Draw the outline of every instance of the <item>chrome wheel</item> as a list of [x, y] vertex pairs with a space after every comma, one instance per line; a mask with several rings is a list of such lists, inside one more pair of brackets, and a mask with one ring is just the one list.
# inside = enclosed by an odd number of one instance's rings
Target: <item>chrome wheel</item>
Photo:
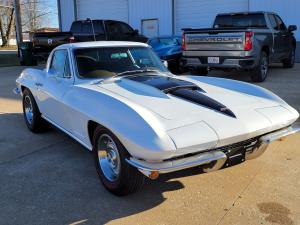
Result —
[[110, 181], [116, 181], [118, 178], [120, 174], [121, 165], [120, 156], [118, 151], [117, 146], [113, 139], [107, 134], [102, 134], [98, 140], [97, 147], [97, 151], [98, 155], [99, 165], [105, 177]]
[[262, 76], [264, 79], [267, 75], [268, 69], [269, 64], [268, 66], [268, 60], [267, 56], [264, 55], [261, 60], [261, 64], [260, 67]]
[[30, 96], [26, 95], [28, 96], [25, 96], [24, 101], [24, 111], [26, 119], [29, 124], [32, 124], [33, 118], [33, 108]]

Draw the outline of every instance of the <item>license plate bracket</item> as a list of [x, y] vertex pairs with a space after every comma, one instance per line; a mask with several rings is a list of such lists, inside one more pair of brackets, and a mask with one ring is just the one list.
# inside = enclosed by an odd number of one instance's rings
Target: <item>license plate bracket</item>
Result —
[[219, 64], [220, 62], [220, 58], [218, 57], [208, 57], [207, 60], [208, 64]]
[[233, 150], [231, 151], [226, 154], [227, 156], [227, 160], [224, 165], [224, 168], [233, 166], [244, 162], [245, 160], [246, 153], [246, 149], [242, 148], [241, 148], [237, 150]]

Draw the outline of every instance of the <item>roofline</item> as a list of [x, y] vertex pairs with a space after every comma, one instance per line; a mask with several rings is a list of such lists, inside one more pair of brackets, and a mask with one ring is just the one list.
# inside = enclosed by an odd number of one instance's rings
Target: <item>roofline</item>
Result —
[[276, 14], [275, 12], [263, 11], [242, 11], [240, 12], [235, 12], [221, 13], [217, 14], [217, 16], [222, 15], [232, 15], [247, 14]]

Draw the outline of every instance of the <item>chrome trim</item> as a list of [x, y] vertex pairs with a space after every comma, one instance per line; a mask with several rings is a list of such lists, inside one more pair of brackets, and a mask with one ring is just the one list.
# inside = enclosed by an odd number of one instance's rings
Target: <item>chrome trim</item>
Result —
[[[150, 163], [145, 161], [139, 160], [134, 158], [126, 159], [127, 162], [131, 165], [135, 167], [141, 172], [145, 175], [148, 176], [150, 172], [154, 172], [155, 171], [160, 173], [161, 174], [168, 173], [185, 169], [194, 167], [208, 164], [213, 162], [217, 162], [209, 169], [209, 171], [212, 171], [220, 169], [224, 164], [227, 159], [227, 158], [226, 154], [220, 151], [216, 151], [212, 152], [208, 152], [199, 154], [198, 155], [182, 159], [176, 160], [169, 162]], [[208, 172], [208, 168], [207, 171]]]
[[[126, 159], [126, 162], [136, 168], [142, 173], [146, 176], [151, 178], [152, 172], [157, 172], [160, 174], [168, 173], [198, 166], [203, 166], [203, 172], [210, 172], [221, 169], [224, 165], [227, 159], [225, 152], [215, 150], [210, 152], [201, 153], [197, 155], [181, 159], [177, 159], [172, 161], [154, 162], [149, 162], [141, 160], [131, 157], [130, 159]], [[246, 150], [246, 154], [245, 159], [248, 160], [254, 159], [258, 157], [264, 153], [271, 142], [275, 141], [296, 133], [300, 131], [300, 127], [291, 126], [265, 135], [260, 137], [255, 145], [250, 147], [245, 146]]]

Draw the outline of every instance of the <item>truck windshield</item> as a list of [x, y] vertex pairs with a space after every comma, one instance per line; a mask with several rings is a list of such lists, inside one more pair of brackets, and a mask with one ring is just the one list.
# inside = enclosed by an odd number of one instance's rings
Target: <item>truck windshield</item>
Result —
[[97, 78], [107, 78], [115, 76], [121, 73], [125, 74], [130, 71], [141, 71], [154, 70], [160, 72], [164, 72], [168, 71], [167, 69], [156, 55], [150, 48], [144, 47], [108, 47], [104, 48], [82, 48], [74, 50], [74, 54], [77, 66], [77, 69], [79, 77], [84, 78], [90, 79]]
[[265, 18], [263, 14], [235, 14], [233, 15], [218, 15], [215, 20], [214, 27], [214, 28], [241, 27], [257, 27], [261, 28], [262, 27], [266, 27], [266, 23]]

